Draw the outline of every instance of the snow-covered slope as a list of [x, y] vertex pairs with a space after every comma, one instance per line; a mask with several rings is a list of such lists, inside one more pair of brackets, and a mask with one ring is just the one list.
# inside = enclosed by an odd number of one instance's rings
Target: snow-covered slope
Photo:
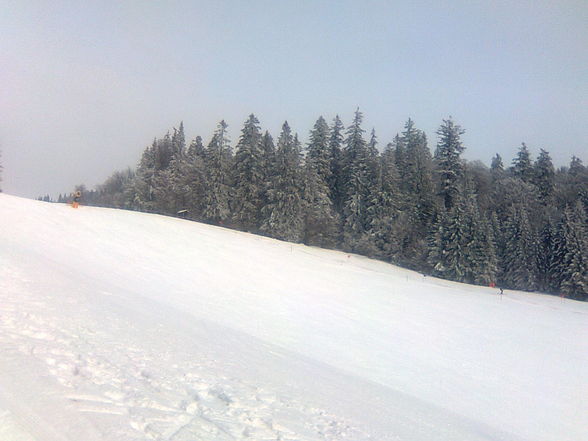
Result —
[[442, 281], [362, 257], [281, 242], [234, 231], [166, 217], [114, 210], [49, 204], [0, 194], [0, 441], [267, 440], [341, 440], [474, 441], [478, 440], [579, 441], [588, 439], [588, 305], [554, 297], [508, 291], [501, 299], [496, 290]]

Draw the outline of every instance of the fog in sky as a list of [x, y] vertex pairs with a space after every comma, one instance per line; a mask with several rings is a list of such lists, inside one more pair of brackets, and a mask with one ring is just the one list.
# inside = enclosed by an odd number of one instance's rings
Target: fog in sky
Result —
[[285, 118], [304, 141], [319, 114], [330, 122], [337, 113], [347, 126], [357, 106], [365, 114], [364, 129], [376, 129], [382, 149], [411, 117], [428, 135], [432, 152], [437, 142], [435, 130], [450, 114], [464, 129], [465, 158], [488, 163], [499, 152], [508, 166], [524, 140], [535, 158], [542, 147], [550, 152], [556, 166], [566, 165], [574, 154], [588, 163], [588, 4], [585, 0], [475, 1], [166, 1], [50, 1], [2, 0], [0, 10], [0, 141], [3, 191], [27, 197], [70, 192], [76, 183], [94, 187], [116, 170], [136, 166], [145, 147], [184, 120], [188, 140], [200, 134], [207, 144], [218, 121], [226, 119], [234, 146], [247, 115], [254, 112], [263, 126], [276, 137]]

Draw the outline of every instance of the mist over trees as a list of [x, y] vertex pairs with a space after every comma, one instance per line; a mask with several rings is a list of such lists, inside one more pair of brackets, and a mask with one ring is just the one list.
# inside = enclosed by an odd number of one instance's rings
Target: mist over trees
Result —
[[95, 190], [83, 192], [86, 204], [173, 215], [294, 242], [358, 253], [451, 280], [482, 285], [495, 284], [499, 287], [557, 293], [575, 299], [588, 300], [588, 170], [579, 158], [573, 157], [569, 166], [555, 169], [548, 151], [542, 149], [535, 161], [524, 142], [508, 167], [497, 153], [489, 168], [479, 161], [469, 162], [460, 157], [466, 148], [461, 140], [464, 130], [450, 118], [442, 122], [437, 132], [438, 140], [433, 155], [425, 134], [409, 119], [401, 132], [388, 144], [380, 146], [375, 129], [367, 135], [362, 125], [364, 115], [357, 109], [350, 125], [346, 129], [338, 116], [330, 123], [320, 116], [310, 131], [307, 145], [302, 146], [297, 135], [285, 121], [275, 141], [253, 114], [246, 119], [233, 150], [225, 121], [220, 121], [208, 144], [199, 136], [186, 145], [183, 123], [146, 148], [135, 170], [117, 171]]

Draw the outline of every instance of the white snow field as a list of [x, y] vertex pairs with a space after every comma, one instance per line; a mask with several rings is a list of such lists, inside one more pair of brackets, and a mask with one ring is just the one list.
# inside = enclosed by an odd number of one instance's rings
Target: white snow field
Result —
[[496, 290], [435, 279], [359, 256], [298, 245], [168, 217], [117, 210], [44, 203], [0, 194], [0, 441], [276, 440], [289, 441], [351, 440], [462, 441], [588, 441], [588, 304], [542, 295], [509, 291], [501, 298]]

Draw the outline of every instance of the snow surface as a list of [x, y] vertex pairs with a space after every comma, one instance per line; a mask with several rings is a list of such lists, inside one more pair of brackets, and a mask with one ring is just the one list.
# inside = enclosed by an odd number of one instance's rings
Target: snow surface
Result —
[[117, 210], [49, 204], [0, 194], [0, 441], [270, 440], [545, 441], [588, 441], [588, 304], [542, 295], [508, 291], [501, 298], [496, 290], [439, 280], [359, 256], [298, 245], [173, 218]]

